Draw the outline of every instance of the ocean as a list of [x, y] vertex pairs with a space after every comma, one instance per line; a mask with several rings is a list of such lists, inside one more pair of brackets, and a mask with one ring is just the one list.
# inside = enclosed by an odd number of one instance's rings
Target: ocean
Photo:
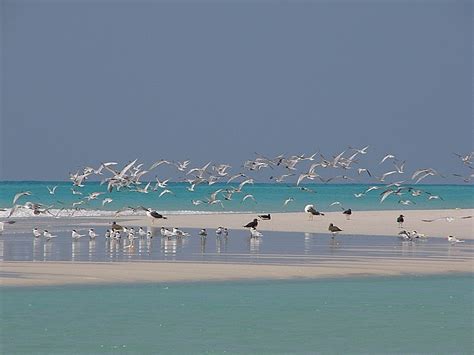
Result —
[[[191, 200], [205, 200], [213, 192], [219, 189], [227, 189], [238, 185], [218, 183], [211, 185], [199, 185], [194, 192], [187, 191], [187, 183], [169, 183], [169, 188], [173, 193], [158, 197], [162, 189], [145, 194], [124, 190], [107, 193], [106, 186], [96, 182], [89, 182], [82, 188], [76, 188], [83, 195], [73, 195], [71, 191], [72, 184], [68, 182], [0, 182], [0, 208], [11, 208], [14, 195], [21, 191], [30, 191], [32, 195], [21, 197], [17, 203], [38, 202], [48, 206], [54, 206], [53, 211], [64, 208], [64, 214], [71, 213], [73, 203], [78, 202], [92, 192], [105, 192], [96, 200], [92, 200], [76, 206], [79, 210], [74, 213], [79, 216], [110, 215], [114, 211], [130, 206], [145, 206], [163, 212], [185, 213], [274, 212], [294, 212], [303, 211], [305, 205], [314, 204], [319, 211], [337, 211], [342, 208], [351, 208], [356, 211], [371, 210], [445, 209], [456, 208], [474, 208], [474, 186], [470, 184], [460, 185], [415, 185], [417, 189], [424, 191], [420, 196], [413, 197], [407, 192], [400, 196], [392, 195], [380, 204], [380, 194], [384, 189], [373, 190], [359, 198], [353, 195], [366, 191], [372, 185], [360, 184], [303, 184], [298, 187], [288, 184], [277, 184], [257, 183], [253, 185], [245, 185], [243, 192], [234, 195], [231, 201], [225, 200], [221, 192], [217, 197], [223, 201], [223, 207], [219, 204], [210, 205], [206, 204], [194, 205]], [[31, 211], [21, 210], [14, 216], [30, 215]], [[50, 194], [46, 188], [58, 185], [54, 195]], [[398, 201], [410, 199], [414, 204], [402, 205]], [[112, 202], [103, 206], [102, 202], [104, 198], [112, 198]], [[256, 201], [249, 198], [241, 201], [246, 194], [252, 194]], [[290, 198], [294, 199], [284, 207], [284, 201]], [[437, 199], [429, 199], [429, 194], [441, 197]], [[341, 205], [330, 205], [337, 200]], [[5, 216], [7, 212], [0, 212], [0, 217]], [[312, 191], [302, 191], [301, 186]]]
[[71, 286], [28, 288], [3, 288], [1, 294], [0, 353], [5, 354], [202, 354], [439, 354], [473, 354], [473, 288], [472, 275], [418, 276], [278, 281], [170, 283], [94, 286]]

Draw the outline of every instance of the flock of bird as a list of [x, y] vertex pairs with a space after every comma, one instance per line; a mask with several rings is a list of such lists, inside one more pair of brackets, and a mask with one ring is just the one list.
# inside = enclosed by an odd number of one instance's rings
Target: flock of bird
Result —
[[[245, 192], [246, 186], [257, 182], [257, 175], [266, 170], [271, 172], [270, 180], [278, 183], [289, 182], [291, 178], [295, 179], [292, 186], [307, 193], [316, 193], [307, 186], [300, 186], [303, 181], [318, 181], [325, 184], [334, 181], [354, 181], [361, 176], [374, 180], [376, 184], [359, 193], [354, 194], [354, 198], [362, 198], [373, 191], [379, 191], [380, 203], [392, 196], [397, 196], [398, 202], [403, 205], [415, 204], [414, 198], [425, 196], [427, 200], [442, 200], [442, 197], [420, 189], [416, 185], [420, 182], [434, 176], [445, 178], [447, 174], [442, 174], [433, 168], [425, 168], [417, 169], [408, 176], [405, 167], [406, 162], [391, 154], [384, 155], [377, 164], [380, 168], [390, 164], [391, 169], [385, 169], [376, 176], [370, 168], [360, 166], [360, 158], [368, 153], [369, 146], [361, 148], [350, 147], [329, 159], [320, 153], [295, 155], [290, 156], [280, 155], [272, 158], [256, 153], [256, 158], [244, 162], [239, 172], [231, 174], [231, 164], [213, 164], [209, 162], [201, 167], [192, 167], [189, 160], [181, 161], [159, 160], [147, 167], [136, 159], [127, 163], [120, 169], [118, 162], [104, 162], [97, 168], [88, 166], [69, 174], [71, 193], [79, 198], [71, 206], [45, 205], [40, 202], [27, 201], [23, 203], [17, 202], [33, 195], [31, 191], [21, 191], [15, 194], [7, 218], [14, 216], [17, 211], [24, 209], [32, 211], [34, 215], [49, 215], [57, 217], [60, 213], [53, 214], [52, 209], [64, 210], [71, 207], [74, 211], [84, 207], [91, 201], [101, 199], [102, 206], [114, 201], [108, 194], [112, 192], [125, 190], [142, 194], [156, 193], [158, 198], [168, 194], [174, 194], [169, 185], [170, 178], [160, 178], [156, 175], [154, 182], [149, 181], [145, 183], [143, 179], [161, 166], [171, 166], [182, 176], [177, 180], [187, 182], [187, 191], [194, 192], [201, 185], [212, 185], [218, 182], [226, 184], [215, 190], [205, 199], [191, 199], [192, 205], [219, 205], [224, 207], [224, 203], [241, 194], [241, 201], [256, 200], [255, 196]], [[135, 212], [143, 211], [150, 219], [153, 225], [156, 219], [167, 219], [162, 214], [152, 208], [141, 206], [127, 206], [116, 211], [116, 216], [127, 210]], [[105, 191], [90, 192], [86, 196], [81, 190], [92, 177], [101, 178], [101, 185], [107, 185]], [[463, 167], [472, 172], [474, 152], [467, 154], [454, 154]], [[305, 210], [311, 220], [315, 216], [325, 216], [312, 205], [306, 205]], [[165, 237], [176, 237], [183, 232], [178, 229], [169, 230], [161, 229]], [[347, 219], [351, 218], [352, 210], [344, 208], [338, 200], [330, 205], [340, 207]], [[466, 182], [470, 182], [474, 174], [453, 173], [452, 176], [459, 177]], [[261, 236], [261, 232], [256, 231], [256, 224], [246, 226], [250, 230], [252, 238]], [[342, 230], [331, 223], [328, 229], [333, 236]], [[342, 172], [329, 177], [324, 177], [323, 171], [337, 170]], [[56, 237], [44, 230], [43, 235], [47, 241]], [[58, 186], [48, 187], [48, 193], [52, 195], [56, 193]], [[284, 206], [294, 201], [294, 197], [289, 197], [282, 202]], [[73, 230], [73, 239], [78, 239], [84, 236]], [[0, 231], [12, 220], [8, 220], [0, 223]], [[117, 233], [112, 230], [109, 236], [114, 239]], [[134, 230], [127, 235], [133, 240]], [[89, 231], [89, 237], [93, 238], [94, 232]], [[139, 236], [144, 236], [143, 232], [138, 231]], [[228, 233], [223, 227], [221, 233]], [[402, 214], [399, 218], [403, 224]], [[387, 181], [396, 177], [395, 181]], [[409, 194], [410, 198], [402, 197]], [[349, 172], [354, 172], [350, 177]]]
[[[409, 205], [416, 204], [415, 198], [425, 197], [428, 201], [442, 200], [443, 197], [417, 187], [418, 183], [434, 176], [445, 178], [449, 175], [456, 177], [467, 183], [471, 181], [474, 176], [472, 172], [474, 152], [465, 155], [453, 153], [463, 167], [469, 169], [468, 173], [443, 174], [432, 168], [417, 169], [407, 176], [405, 167], [406, 163], [392, 154], [383, 155], [376, 168], [383, 171], [376, 175], [369, 167], [361, 167], [360, 158], [368, 153], [369, 145], [360, 149], [350, 147], [329, 159], [320, 153], [287, 156], [281, 155], [271, 158], [257, 153], [255, 159], [245, 161], [241, 166], [238, 173], [231, 173], [231, 164], [214, 164], [210, 162], [200, 167], [191, 167], [189, 160], [181, 161], [159, 160], [147, 167], [136, 159], [119, 168], [118, 162], [104, 162], [97, 168], [88, 166], [68, 175], [72, 184], [71, 193], [79, 198], [69, 206], [59, 204], [45, 205], [38, 201], [32, 202], [16, 203], [21, 199], [32, 195], [32, 191], [20, 191], [14, 197], [7, 217], [15, 216], [16, 212], [23, 209], [30, 210], [35, 215], [47, 214], [57, 216], [51, 210], [79, 210], [92, 201], [99, 200], [103, 206], [113, 202], [113, 197], [107, 195], [113, 191], [127, 190], [141, 194], [156, 193], [158, 197], [176, 194], [168, 184], [172, 178], [159, 178], [156, 174], [152, 183], [149, 176], [161, 166], [168, 166], [175, 169], [174, 175], [181, 175], [175, 180], [187, 183], [187, 191], [194, 192], [201, 185], [212, 185], [219, 182], [226, 185], [210, 193], [205, 199], [192, 199], [191, 203], [196, 206], [201, 205], [220, 205], [223, 209], [225, 202], [233, 200], [241, 193], [240, 202], [257, 201], [253, 194], [245, 193], [245, 187], [259, 181], [256, 176], [266, 170], [271, 172], [270, 181], [289, 184], [300, 191], [315, 193], [313, 189], [300, 184], [306, 181], [318, 181], [325, 184], [335, 181], [353, 182], [363, 177], [376, 183], [365, 190], [354, 194], [354, 198], [362, 198], [370, 193], [378, 192], [381, 204], [388, 198], [395, 196], [401, 205]], [[106, 189], [85, 194], [81, 190], [91, 178], [99, 178]], [[134, 207], [128, 206], [116, 211], [117, 215], [127, 210], [137, 211], [142, 210], [148, 213], [157, 212], [142, 206]], [[296, 200], [290, 196], [281, 202], [284, 207]], [[58, 186], [48, 186], [48, 194], [55, 195]], [[330, 206], [338, 205], [343, 208], [340, 202], [336, 201]], [[330, 171], [340, 172], [328, 177]], [[392, 168], [380, 169], [388, 165]], [[143, 180], [148, 177], [148, 182]]]

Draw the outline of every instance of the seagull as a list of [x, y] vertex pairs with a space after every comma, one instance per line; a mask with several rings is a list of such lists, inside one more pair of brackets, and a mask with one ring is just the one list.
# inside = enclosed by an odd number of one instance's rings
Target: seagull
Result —
[[88, 234], [89, 234], [90, 240], [95, 240], [95, 239], [98, 235], [94, 230], [93, 228], [90, 228]]
[[343, 214], [346, 215], [346, 219], [349, 220], [350, 220], [350, 217], [352, 213], [352, 211], [349, 207], [349, 209], [343, 211]]
[[311, 219], [311, 221], [316, 214], [316, 216], [320, 215], [324, 216], [324, 214], [318, 211], [314, 208], [314, 205], [310, 204], [308, 205], [306, 205], [304, 211], [309, 215], [309, 219]]
[[35, 227], [32, 231], [35, 238], [37, 238], [41, 237], [42, 234], [41, 233], [38, 228]]
[[43, 235], [44, 237], [46, 242], [50, 241], [52, 239], [57, 237], [56, 235], [52, 235], [48, 230], [44, 230]]
[[151, 230], [150, 232], [149, 230], [146, 234], [146, 238], [148, 239], [152, 239], [153, 238]]
[[334, 223], [330, 223], [329, 227], [328, 228], [328, 229], [331, 233], [332, 234], [332, 238], [334, 238], [334, 236], [339, 232], [343, 230], [338, 227], [334, 225], [332, 224]]
[[464, 243], [466, 241], [462, 240], [461, 240], [453, 236], [448, 236], [447, 238], [448, 242], [450, 242], [452, 244], [460, 243]]
[[1, 222], [0, 223], [0, 234], [4, 231], [5, 225], [6, 224], [13, 224], [17, 222], [15, 221], [3, 221]]
[[405, 216], [401, 214], [397, 219], [397, 223], [399, 224], [399, 228], [402, 228], [403, 227], [404, 219]]
[[15, 204], [17, 200], [23, 196], [29, 196], [33, 193], [30, 191], [23, 191], [25, 192], [20, 192], [18, 193], [14, 196], [12, 204]]
[[269, 214], [265, 214], [257, 216], [262, 220], [270, 220], [271, 218], [270, 212]]
[[82, 235], [78, 233], [74, 228], [72, 231], [72, 234], [71, 235], [73, 240], [76, 241], [82, 237], [86, 235]]
[[260, 232], [256, 230], [258, 229], [252, 227], [250, 230], [251, 238], [258, 238], [263, 236], [264, 235]]
[[56, 190], [58, 186], [55, 186], [51, 188], [48, 186], [47, 187], [47, 188], [49, 192], [49, 194], [53, 195], [55, 194], [55, 190]]
[[294, 201], [294, 198], [290, 197], [284, 201], [283, 206], [285, 206], [289, 203]]
[[250, 222], [245, 225], [244, 228], [256, 228], [258, 224], [258, 220], [255, 218], [256, 219], [252, 219], [254, 220]]

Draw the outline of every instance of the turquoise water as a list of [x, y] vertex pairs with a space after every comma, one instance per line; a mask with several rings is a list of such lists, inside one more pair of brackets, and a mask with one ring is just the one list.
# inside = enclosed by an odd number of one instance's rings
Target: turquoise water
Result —
[[[468, 208], [474, 208], [474, 185], [416, 185], [416, 188], [438, 195], [443, 199], [428, 200], [427, 193], [417, 197], [406, 194], [399, 196], [390, 196], [384, 202], [380, 203], [380, 193], [384, 189], [372, 191], [360, 198], [355, 198], [354, 194], [363, 192], [371, 185], [359, 184], [309, 184], [301, 186], [314, 190], [314, 192], [303, 191], [294, 185], [280, 184], [264, 184], [246, 185], [242, 193], [234, 195], [232, 201], [225, 201], [222, 195], [217, 196], [224, 201], [224, 208], [217, 204], [213, 205], [203, 204], [196, 206], [192, 204], [191, 200], [204, 200], [215, 190], [238, 186], [235, 184], [224, 184], [220, 183], [209, 186], [197, 186], [195, 193], [187, 190], [188, 184], [182, 183], [169, 183], [169, 189], [173, 191], [174, 195], [169, 194], [159, 197], [159, 191], [146, 194], [123, 190], [119, 192], [107, 193], [103, 195], [98, 199], [79, 206], [91, 210], [117, 210], [124, 207], [141, 205], [154, 208], [161, 211], [191, 211], [227, 212], [234, 211], [261, 212], [283, 212], [302, 211], [305, 205], [310, 203], [314, 204], [322, 211], [340, 211], [340, 206], [329, 206], [333, 202], [338, 201], [346, 208], [351, 208], [355, 210], [381, 210]], [[14, 195], [20, 191], [31, 191], [33, 195], [22, 197], [17, 203], [29, 201], [42, 203], [48, 206], [53, 205], [57, 208], [71, 208], [73, 203], [79, 201], [92, 192], [106, 192], [106, 185], [102, 186], [97, 182], [88, 182], [84, 188], [80, 189], [84, 195], [73, 195], [70, 189], [72, 184], [68, 182], [0, 182], [0, 208], [6, 208], [11, 207]], [[409, 199], [416, 204], [406, 206], [398, 203], [400, 199]], [[55, 195], [50, 195], [46, 187], [58, 185]], [[253, 194], [257, 202], [250, 199], [242, 202], [242, 198], [247, 194]], [[107, 197], [112, 198], [113, 202], [102, 207], [102, 200]], [[295, 200], [284, 207], [283, 202], [290, 197]]]
[[336, 279], [294, 281], [273, 281], [131, 285], [27, 288], [3, 288], [1, 294], [1, 354], [34, 354], [161, 353], [165, 354], [242, 353], [248, 354], [309, 353], [340, 354], [383, 353], [473, 354], [473, 290], [472, 275], [450, 275], [446, 276]]

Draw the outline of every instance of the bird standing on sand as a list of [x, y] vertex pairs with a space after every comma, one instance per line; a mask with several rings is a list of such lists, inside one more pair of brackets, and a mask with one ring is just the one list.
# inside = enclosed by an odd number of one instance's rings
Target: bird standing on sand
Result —
[[310, 204], [308, 205], [306, 205], [304, 211], [309, 215], [309, 219], [312, 220], [314, 215], [318, 216], [319, 215], [324, 216], [324, 214], [318, 211], [314, 208], [314, 205]]
[[262, 220], [269, 220], [271, 219], [271, 215], [269, 214], [266, 214], [262, 215], [257, 216]]
[[244, 224], [244, 228], [256, 228], [258, 224], [258, 220], [255, 218], [256, 219], [252, 219], [254, 220], [250, 222], [245, 225]]
[[402, 228], [403, 227], [404, 219], [405, 216], [401, 214], [397, 219], [397, 223], [399, 224], [399, 228]]
[[151, 209], [145, 209], [146, 211], [146, 215], [151, 218], [152, 218], [152, 225], [154, 222], [154, 220], [159, 219], [166, 219], [168, 218], [162, 215], [156, 211]]
[[351, 220], [350, 219], [352, 212], [352, 211], [349, 207], [349, 209], [343, 211], [343, 213], [346, 217], [347, 220]]
[[328, 229], [331, 233], [332, 234], [332, 238], [334, 238], [334, 236], [339, 232], [343, 230], [338, 227], [334, 225], [332, 224], [334, 223], [330, 223], [329, 227], [328, 228]]

